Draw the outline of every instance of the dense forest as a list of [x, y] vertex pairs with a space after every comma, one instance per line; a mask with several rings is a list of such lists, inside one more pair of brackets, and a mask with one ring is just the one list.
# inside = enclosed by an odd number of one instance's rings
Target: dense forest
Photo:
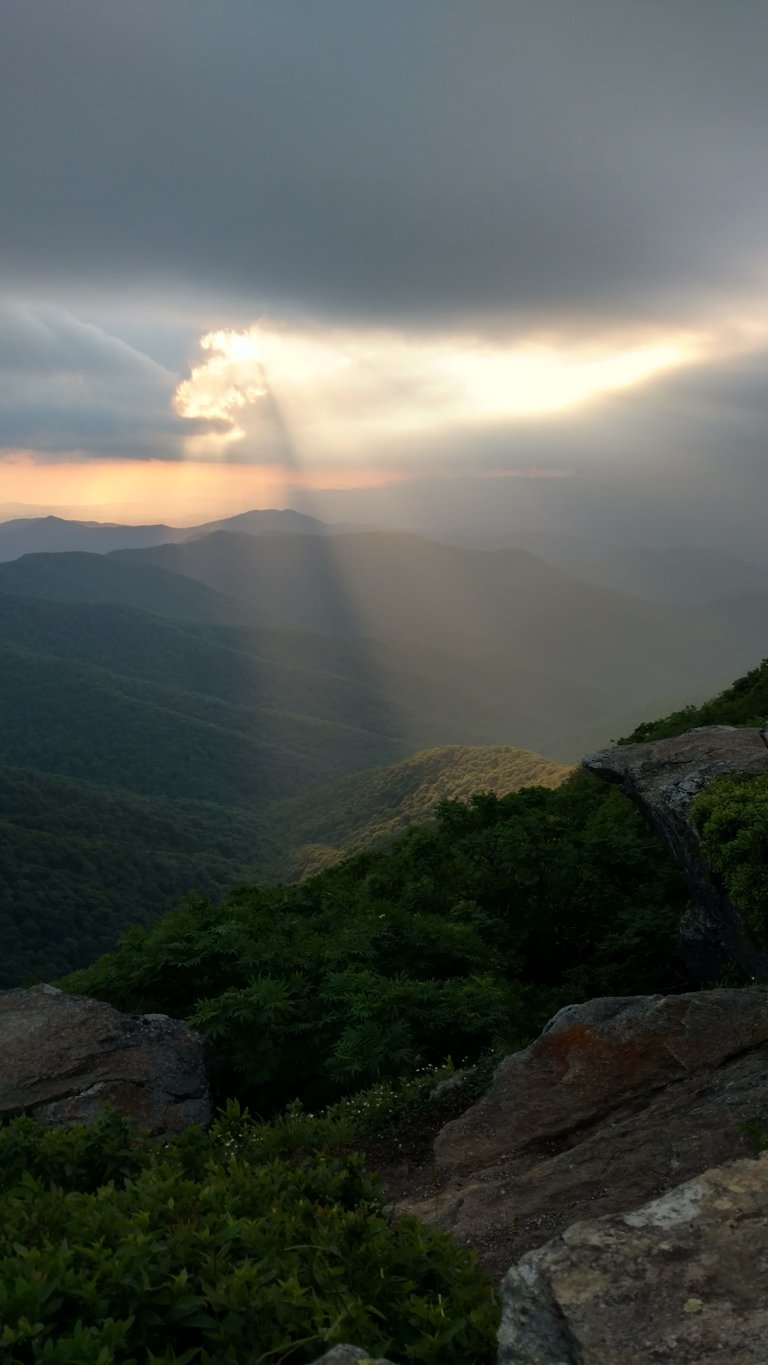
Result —
[[562, 782], [570, 769], [505, 746], [491, 748], [451, 746], [413, 756], [399, 765], [372, 770], [290, 801], [259, 805], [257, 815], [237, 805], [201, 800], [138, 795], [126, 790], [10, 766], [0, 767], [0, 928], [3, 944], [0, 987], [53, 978], [85, 965], [115, 946], [120, 934], [133, 923], [153, 924], [188, 891], [216, 899], [238, 885], [294, 879], [343, 856], [344, 851], [390, 838], [410, 824], [429, 818], [439, 799], [483, 789], [502, 793], [536, 783], [552, 785]]
[[218, 897], [239, 883], [251, 882], [265, 874], [270, 847], [267, 833], [247, 813], [209, 803], [148, 798], [80, 781], [9, 767], [0, 768], [0, 987], [51, 979], [80, 966], [113, 947], [120, 934], [133, 922], [151, 924], [190, 889]]
[[418, 1066], [475, 1059], [496, 1048], [514, 1048], [533, 1036], [558, 1005], [590, 996], [679, 988], [685, 980], [675, 958], [676, 932], [686, 898], [677, 871], [626, 799], [594, 779], [580, 774], [555, 790], [532, 788], [500, 798], [490, 794], [439, 804], [434, 827], [416, 828], [383, 850], [367, 850], [296, 886], [243, 888], [217, 904], [195, 897], [149, 929], [134, 928], [115, 953], [67, 979], [67, 986], [133, 1011], [161, 1010], [188, 1019], [217, 1045], [225, 1089], [266, 1114], [296, 1098], [316, 1107], [380, 1080], [412, 1074]]

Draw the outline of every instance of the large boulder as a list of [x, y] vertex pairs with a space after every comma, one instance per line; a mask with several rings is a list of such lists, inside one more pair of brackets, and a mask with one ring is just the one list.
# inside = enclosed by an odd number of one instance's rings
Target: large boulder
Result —
[[552, 1238], [575, 1220], [632, 1209], [702, 1171], [751, 1151], [745, 1126], [766, 1112], [768, 1061], [768, 990], [748, 988], [682, 995], [598, 999], [562, 1010], [533, 1045], [501, 1062], [487, 1095], [439, 1133], [434, 1150], [434, 1166], [421, 1171], [399, 1194], [398, 1208], [445, 1227], [458, 1242], [475, 1247], [482, 1265], [499, 1277], [523, 1253]]
[[677, 737], [646, 743], [617, 746], [589, 755], [581, 761], [587, 770], [615, 784], [636, 804], [680, 864], [694, 904], [681, 923], [680, 951], [694, 979], [706, 985], [720, 978], [724, 969], [733, 962], [750, 978], [768, 978], [768, 956], [753, 941], [741, 914], [715, 881], [702, 855], [698, 835], [690, 820], [690, 808], [696, 798], [715, 777], [732, 774], [757, 775], [768, 773], [768, 730], [716, 726], [693, 729]]
[[94, 999], [68, 995], [45, 984], [28, 990], [16, 989], [0, 992], [0, 1119], [28, 1112], [47, 1125], [88, 1122], [105, 1107], [112, 1107], [154, 1134], [175, 1133], [192, 1124], [208, 1124], [212, 1116], [205, 1043], [179, 1022], [162, 1015], [126, 1015]]
[[548, 1245], [527, 1254], [506, 1276], [502, 1286], [502, 1322], [499, 1335], [499, 1365], [647, 1365], [651, 1362], [687, 1365], [764, 1365], [768, 1358], [768, 1158], [739, 1161], [707, 1172], [632, 1212], [574, 1224]]

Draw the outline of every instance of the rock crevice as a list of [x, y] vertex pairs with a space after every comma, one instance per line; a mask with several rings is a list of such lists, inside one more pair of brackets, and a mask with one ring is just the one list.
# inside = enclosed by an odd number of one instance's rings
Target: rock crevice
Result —
[[691, 806], [708, 784], [719, 776], [741, 774], [754, 777], [768, 773], [768, 730], [715, 726], [691, 730], [679, 736], [654, 742], [616, 746], [589, 755], [581, 761], [587, 770], [617, 785], [636, 805], [678, 861], [694, 904], [681, 923], [680, 950], [693, 979], [707, 985], [719, 979], [730, 964], [734, 964], [750, 979], [768, 979], [768, 954], [754, 942], [742, 915], [717, 883], [702, 854], [698, 835], [690, 819]]

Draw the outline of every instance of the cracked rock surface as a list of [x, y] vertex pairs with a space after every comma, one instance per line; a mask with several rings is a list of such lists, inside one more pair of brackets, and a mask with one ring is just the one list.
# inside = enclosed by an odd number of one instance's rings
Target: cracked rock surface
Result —
[[660, 1195], [705, 1170], [751, 1152], [750, 1139], [743, 1127], [762, 1115], [768, 1128], [768, 990], [755, 987], [681, 995], [598, 999], [563, 1009], [531, 1047], [502, 1061], [487, 1093], [458, 1119], [446, 1125], [436, 1139], [434, 1172], [398, 1201], [398, 1208], [445, 1227], [458, 1242], [475, 1247], [481, 1264], [498, 1278], [525, 1252], [544, 1243], [578, 1220], [626, 1211]]
[[499, 1335], [499, 1365], [649, 1365], [653, 1362], [684, 1365], [764, 1365], [768, 1357], [768, 1156], [755, 1160], [742, 1160], [708, 1171], [633, 1212], [576, 1223], [547, 1245], [524, 1256], [508, 1273], [502, 1285], [502, 1322]]
[[88, 1122], [109, 1105], [155, 1134], [178, 1132], [191, 1124], [208, 1125], [212, 1116], [205, 1043], [178, 1021], [159, 1015], [126, 1015], [96, 1000], [66, 994], [45, 984], [28, 990], [17, 989], [0, 992], [0, 1119], [27, 1112], [46, 1125]]
[[677, 737], [646, 743], [610, 747], [583, 758], [582, 765], [589, 771], [614, 784], [635, 803], [679, 863], [694, 905], [681, 924], [681, 953], [694, 978], [705, 985], [719, 978], [729, 963], [734, 963], [749, 977], [768, 978], [768, 955], [753, 943], [739, 911], [717, 885], [703, 857], [697, 833], [690, 820], [690, 808], [696, 798], [715, 777], [739, 774], [754, 776], [768, 773], [768, 732], [759, 729], [715, 726], [693, 729]]

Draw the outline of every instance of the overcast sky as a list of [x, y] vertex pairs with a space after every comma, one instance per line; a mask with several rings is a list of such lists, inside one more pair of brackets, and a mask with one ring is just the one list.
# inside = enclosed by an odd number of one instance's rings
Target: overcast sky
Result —
[[637, 539], [722, 541], [756, 553], [761, 545], [768, 400], [768, 4], [763, 0], [2, 0], [0, 7], [0, 506], [96, 507], [132, 520], [150, 514], [180, 520], [279, 499], [288, 484], [347, 489], [356, 515], [389, 515], [457, 524], [524, 516], [584, 534]]

